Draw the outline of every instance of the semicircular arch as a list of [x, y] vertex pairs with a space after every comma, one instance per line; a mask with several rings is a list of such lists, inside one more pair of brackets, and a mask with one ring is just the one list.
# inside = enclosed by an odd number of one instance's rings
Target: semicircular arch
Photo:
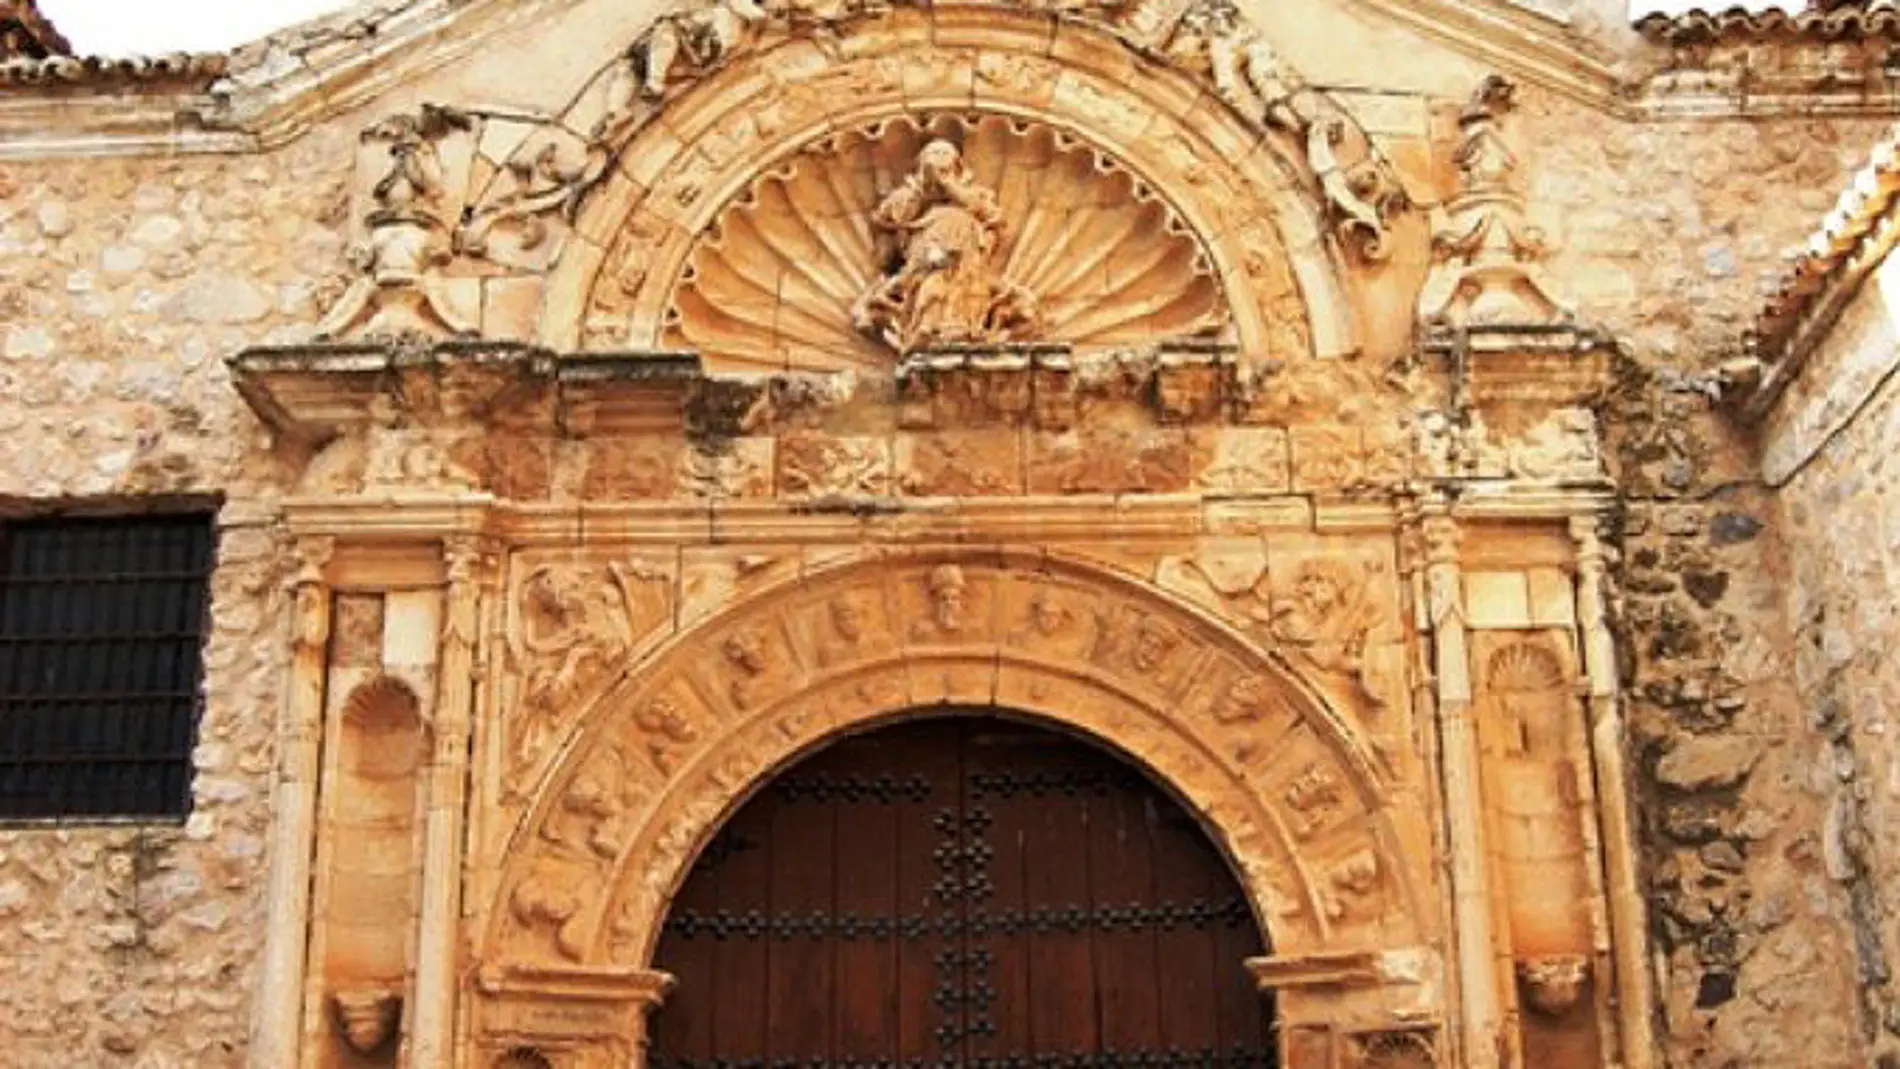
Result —
[[[998, 5], [938, 4], [843, 22], [823, 38], [779, 32], [644, 111], [607, 150], [612, 162], [578, 205], [570, 243], [548, 275], [540, 342], [553, 347], [658, 347], [665, 340], [675, 292], [695, 246], [758, 181], [839, 134], [902, 118], [924, 125], [946, 115], [991, 116], [1041, 124], [1083, 142], [1158, 194], [1198, 238], [1228, 294], [1233, 339], [1244, 352], [1281, 357], [1347, 355], [1358, 348], [1344, 252], [1329, 235], [1329, 215], [1294, 141], [1242, 113], [1201, 75], [1159, 54], [1141, 54], [1107, 27]], [[604, 70], [562, 121], [571, 130], [599, 124]]]
[[920, 707], [949, 704], [1000, 708], [1075, 731], [1129, 757], [1187, 801], [1232, 860], [1278, 954], [1355, 949], [1419, 935], [1421, 864], [1400, 846], [1380, 768], [1356, 733], [1298, 674], [1215, 619], [1166, 593], [1092, 566], [1039, 555], [967, 551], [889, 558], [839, 566], [756, 595], [692, 629], [624, 677], [584, 714], [507, 852], [488, 939], [491, 962], [644, 965], [652, 953], [668, 904], [699, 850], [751, 791], [789, 763], [836, 736], [888, 722]]

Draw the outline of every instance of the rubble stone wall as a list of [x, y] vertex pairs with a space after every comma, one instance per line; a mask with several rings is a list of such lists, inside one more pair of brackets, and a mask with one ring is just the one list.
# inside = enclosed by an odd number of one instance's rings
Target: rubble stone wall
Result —
[[232, 389], [224, 358], [244, 344], [306, 333], [325, 277], [339, 262], [348, 141], [315, 136], [277, 154], [237, 158], [67, 160], [0, 165], [0, 506], [13, 515], [71, 500], [133, 500], [153, 495], [223, 498], [190, 819], [179, 825], [0, 828], [0, 1065], [22, 1069], [62, 1066], [222, 1067], [242, 1064], [257, 953], [262, 941], [275, 734], [287, 656], [288, 553], [268, 509], [285, 471], [255, 419]]
[[1900, 481], [1900, 334], [1889, 294], [1900, 267], [1890, 261], [1869, 279], [1766, 422], [1762, 476], [1780, 491], [1791, 570], [1782, 589], [1792, 630], [1791, 667], [1807, 728], [1822, 747], [1802, 784], [1830, 801], [1817, 839], [1826, 874], [1850, 895], [1855, 970], [1861, 989], [1862, 1027], [1887, 1058], [1900, 1058], [1900, 1007], [1892, 973], [1900, 956], [1900, 886], [1891, 876], [1900, 860], [1900, 744], [1893, 719], [1900, 706]]
[[1663, 960], [1663, 1019], [1669, 1065], [1865, 1065], [1858, 1022], [1841, 1008], [1855, 1000], [1851, 898], [1825, 862], [1824, 828], [1831, 803], [1828, 742], [1814, 731], [1793, 676], [1792, 637], [1782, 610], [1790, 553], [1775, 496], [1753, 480], [1748, 440], [1693, 382], [1633, 369], [1608, 414], [1624, 501], [1620, 613], [1624, 680], [1656, 951]]

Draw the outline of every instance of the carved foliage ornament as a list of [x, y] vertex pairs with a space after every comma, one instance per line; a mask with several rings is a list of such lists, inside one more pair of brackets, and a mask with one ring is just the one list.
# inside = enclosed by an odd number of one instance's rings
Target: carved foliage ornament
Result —
[[[472, 325], [444, 285], [442, 267], [457, 256], [542, 272], [562, 256], [564, 235], [592, 191], [614, 173], [615, 162], [664, 104], [694, 82], [748, 52], [799, 36], [831, 41], [851, 24], [888, 13], [893, 5], [877, 0], [689, 0], [664, 15], [583, 88], [570, 112], [558, 118], [478, 117], [530, 127], [500, 166], [447, 167], [443, 139], [479, 118], [454, 109], [426, 106], [416, 115], [394, 116], [366, 130], [364, 139], [389, 146], [389, 167], [369, 195], [376, 205], [365, 220], [367, 236], [351, 256], [357, 276], [321, 324], [319, 336], [468, 332]], [[1060, 0], [1053, 4], [1003, 4], [1031, 13], [1053, 12], [1109, 34], [1144, 52], [1168, 54], [1186, 69], [1201, 71], [1244, 122], [1285, 135], [1304, 160], [1343, 246], [1369, 260], [1385, 256], [1392, 217], [1410, 205], [1392, 167], [1346, 110], [1289, 69], [1229, 0], [1199, 0], [1187, 6]], [[1003, 261], [994, 277], [1015, 285], [984, 318], [1022, 316], [1015, 303], [1025, 292], [1050, 302], [1060, 297], [1011, 269], [1008, 235], [968, 234], [964, 246], [991, 240]], [[1033, 222], [1010, 208], [1022, 199], [964, 143], [964, 166], [998, 196], [1001, 222], [1024, 234]], [[845, 291], [826, 295], [846, 309], [891, 265], [866, 259]], [[863, 213], [855, 227], [866, 246], [878, 238], [862, 225], [894, 181], [851, 195]], [[1069, 227], [1070, 242], [1053, 244], [1088, 252], [1114, 236]], [[908, 154], [885, 163], [906, 174], [919, 165], [914, 144]], [[1101, 334], [1104, 326], [1064, 333], [1057, 315], [1044, 337]], [[1076, 209], [1088, 201], [1062, 195], [1060, 184], [1049, 190], [1058, 206]], [[1032, 250], [1049, 246], [1051, 237], [1028, 238]], [[1136, 248], [1156, 248], [1155, 241], [1125, 238]], [[619, 264], [620, 273], [645, 271], [645, 265]], [[1191, 321], [1197, 309], [1176, 310]], [[974, 275], [978, 265], [959, 259]]]
[[1032, 340], [1104, 348], [1220, 334], [1227, 324], [1227, 304], [1207, 254], [1171, 207], [1117, 164], [1050, 127], [999, 119], [944, 116], [928, 121], [892, 120], [825, 138], [767, 174], [722, 213], [690, 253], [687, 270], [672, 299], [664, 344], [719, 354], [725, 360], [765, 367], [889, 366], [897, 355], [916, 349]]

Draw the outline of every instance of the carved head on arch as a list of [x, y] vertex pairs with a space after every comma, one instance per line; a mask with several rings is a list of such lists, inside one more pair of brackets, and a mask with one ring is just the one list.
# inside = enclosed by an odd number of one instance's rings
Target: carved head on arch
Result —
[[[555, 771], [545, 782], [580, 786], [591, 753], [644, 753], [653, 740], [652, 702], [661, 695], [704, 688], [705, 647], [753, 627], [787, 639], [773, 645], [772, 682], [672, 743], [662, 768], [640, 761], [641, 776], [653, 775], [615, 815], [610, 849], [590, 856], [534, 829], [572, 824], [574, 802], [548, 787], [504, 866], [503, 894], [513, 894], [534, 872], [575, 859], [590, 867], [586, 880], [568, 883], [576, 904], [560, 917], [497, 911], [498, 959], [644, 966], [671, 894], [725, 817], [766, 776], [837, 735], [903, 715], [920, 701], [998, 708], [1067, 728], [1120, 751], [1174, 789], [1226, 847], [1261, 916], [1273, 918], [1273, 945], [1284, 953], [1324, 947], [1376, 927], [1384, 934], [1422, 930], [1413, 896], [1421, 865], [1407, 858], [1377, 799], [1382, 790], [1375, 760], [1319, 695], [1284, 664], [1200, 610], [1112, 573], [1035, 554], [1017, 559], [991, 549], [983, 556], [930, 562], [887, 558], [849, 564], [768, 589], [673, 640], [580, 719], [579, 737], [564, 750], [573, 772]], [[967, 618], [961, 630], [904, 631], [858, 657], [827, 657], [836, 599], [854, 590], [870, 601], [920, 582], [927, 593], [954, 596], [975, 585], [1006, 609], [994, 627]], [[1295, 837], [1298, 763], [1244, 760], [1242, 744], [1261, 730], [1243, 711], [1269, 708], [1293, 730], [1275, 729], [1337, 785], [1328, 818]], [[1058, 626], [1054, 635], [1026, 625], [1052, 580], [1126, 624], [1124, 654], [1100, 660]], [[1225, 693], [1193, 669], [1210, 650], [1234, 666], [1226, 680], [1248, 679], [1221, 716], [1209, 707]], [[1152, 671], [1157, 655], [1168, 658], [1169, 671]], [[1071, 616], [1068, 629], [1090, 626]]]

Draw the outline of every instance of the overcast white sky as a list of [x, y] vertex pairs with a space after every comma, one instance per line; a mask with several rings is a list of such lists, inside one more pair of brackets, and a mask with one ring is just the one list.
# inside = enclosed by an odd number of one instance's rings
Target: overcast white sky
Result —
[[[137, 53], [151, 54], [174, 51], [224, 51], [329, 10], [349, 6], [347, 0], [71, 0], [40, 0], [40, 5], [81, 54], [119, 55]], [[1696, 6], [1719, 8], [1731, 6], [1735, 0], [1632, 0], [1635, 15], [1654, 10], [1676, 11]], [[1745, 5], [1758, 8], [1775, 5], [1772, 0], [1759, 0]], [[1802, 0], [1787, 0], [1784, 6], [1800, 7]]]
[[349, 4], [344, 0], [71, 0], [40, 0], [40, 10], [48, 15], [81, 54], [117, 55], [179, 51], [224, 51], [266, 35], [275, 30]]

